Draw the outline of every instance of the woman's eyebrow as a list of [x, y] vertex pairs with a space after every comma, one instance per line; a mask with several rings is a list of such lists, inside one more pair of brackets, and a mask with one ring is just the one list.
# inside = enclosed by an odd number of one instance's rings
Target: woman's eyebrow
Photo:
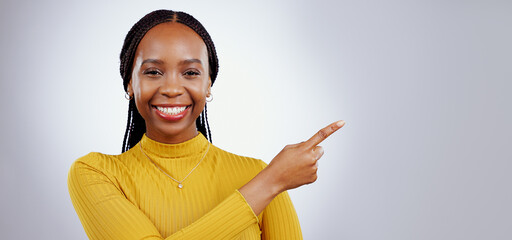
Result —
[[202, 64], [201, 60], [197, 59], [193, 58], [195, 59], [187, 59], [182, 61], [183, 64], [197, 63]]
[[162, 64], [163, 64], [163, 61], [158, 59], [146, 59], [142, 61], [141, 66], [147, 63]]

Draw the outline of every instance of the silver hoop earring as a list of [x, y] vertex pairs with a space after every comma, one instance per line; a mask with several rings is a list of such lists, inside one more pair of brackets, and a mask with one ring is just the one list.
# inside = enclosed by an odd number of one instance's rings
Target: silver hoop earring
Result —
[[124, 95], [125, 99], [130, 100], [134, 99], [133, 98], [133, 95], [131, 95], [127, 92], [125, 92], [125, 97]]
[[209, 93], [206, 98], [206, 102], [210, 102], [213, 101], [213, 95], [210, 93]]

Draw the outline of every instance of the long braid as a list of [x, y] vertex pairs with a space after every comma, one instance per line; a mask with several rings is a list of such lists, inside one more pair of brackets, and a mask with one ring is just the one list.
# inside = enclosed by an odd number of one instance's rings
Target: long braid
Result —
[[207, 112], [207, 107], [206, 105], [208, 104], [205, 104], [204, 113], [204, 115], [203, 115], [206, 128], [205, 133], [202, 133], [206, 136], [208, 136], [208, 140], [209, 138], [210, 142], [212, 142], [212, 138], [210, 129], [208, 121]]
[[127, 127], [125, 131], [125, 136], [123, 140], [123, 147], [122, 145], [123, 153], [128, 147], [128, 138], [130, 134], [129, 126], [132, 126], [133, 112], [132, 107], [131, 109], [131, 104], [129, 104], [128, 113], [127, 123]]
[[196, 120], [196, 125], [199, 131], [211, 142], [212, 140], [211, 133], [208, 121], [207, 114], [207, 104], [205, 104], [204, 110]]
[[[177, 22], [186, 25], [196, 32], [203, 40], [207, 48], [209, 61], [209, 72], [212, 86], [217, 76], [219, 67], [216, 50], [213, 42], [210, 36], [202, 24], [189, 14], [182, 12], [176, 12], [169, 10], [156, 10], [146, 15], [137, 22], [130, 30], [126, 36], [120, 56], [120, 73], [123, 79], [123, 83], [125, 92], [131, 79], [132, 67], [136, 50], [140, 42], [146, 33], [152, 28], [160, 23], [169, 22]], [[145, 122], [136, 107], [134, 98], [129, 103], [127, 124], [123, 141], [122, 153], [128, 150], [139, 142], [146, 130]], [[211, 143], [211, 133], [208, 121], [207, 114], [206, 106], [196, 121], [196, 127]]]

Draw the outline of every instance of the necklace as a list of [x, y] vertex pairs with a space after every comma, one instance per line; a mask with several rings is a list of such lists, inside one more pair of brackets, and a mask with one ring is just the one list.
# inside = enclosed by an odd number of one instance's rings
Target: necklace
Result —
[[183, 179], [184, 180], [179, 181], [171, 176], [162, 169], [145, 153], [142, 148], [142, 143], [140, 143], [139, 146], [141, 151], [153, 164], [156, 167], [162, 172], [166, 175], [171, 179], [177, 183], [178, 183], [177, 187], [180, 189], [184, 188], [183, 187], [183, 183], [199, 165], [203, 160], [208, 152], [210, 147], [210, 143], [208, 143], [208, 147], [205, 153], [201, 159], [196, 165]]

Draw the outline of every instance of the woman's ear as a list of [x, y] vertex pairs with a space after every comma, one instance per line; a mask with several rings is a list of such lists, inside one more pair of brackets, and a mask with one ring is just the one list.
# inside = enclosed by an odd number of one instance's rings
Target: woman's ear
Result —
[[128, 100], [132, 100], [134, 96], [133, 87], [132, 89], [131, 79], [127, 86], [127, 88], [125, 94], [125, 98]]
[[208, 82], [207, 95], [210, 95], [211, 93], [211, 88], [212, 84], [210, 76], [208, 79]]
[[133, 94], [132, 82], [131, 78], [127, 86], [127, 93], [131, 94], [129, 95]]

